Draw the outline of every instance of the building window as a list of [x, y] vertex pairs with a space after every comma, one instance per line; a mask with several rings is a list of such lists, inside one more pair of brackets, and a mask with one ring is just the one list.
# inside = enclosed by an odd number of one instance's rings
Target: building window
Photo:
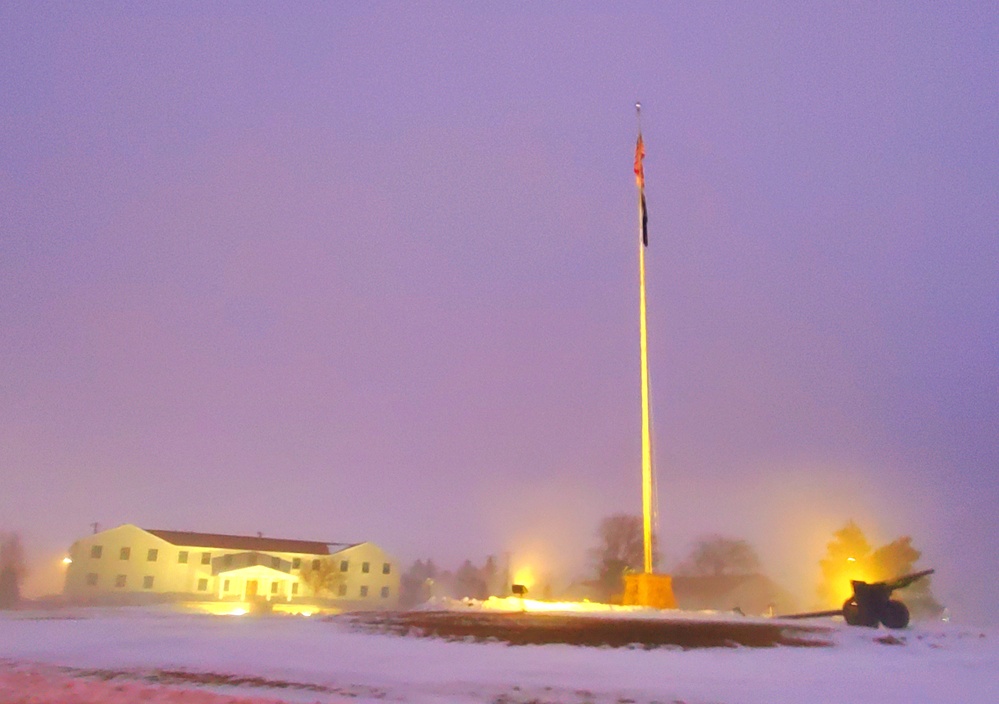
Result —
[[115, 588], [124, 588], [126, 585], [126, 575], [117, 575], [115, 581]]
[[188, 555], [189, 555], [188, 551], [179, 551], [178, 556], [178, 564], [188, 564]]
[[230, 580], [226, 579], [223, 583], [223, 591], [225, 592], [229, 592], [230, 588]]
[[280, 569], [281, 560], [280, 557], [271, 557], [272, 567], [276, 569]]
[[320, 569], [320, 560], [315, 558], [312, 562], [312, 571], [316, 571]]
[[362, 562], [362, 567], [361, 569], [362, 573], [369, 573], [370, 569], [370, 563], [368, 562]]
[[349, 561], [347, 560], [342, 560], [340, 563], [340, 571], [343, 572], [347, 572], [349, 567]]
[[296, 582], [292, 584], [292, 588], [291, 592], [293, 596], [298, 595], [299, 591], [299, 584]]
[[347, 585], [345, 584], [340, 584], [338, 587], [338, 596], [346, 596], [347, 592]]
[[122, 547], [120, 550], [120, 560], [130, 560], [130, 547]]
[[147, 561], [152, 562], [157, 561], [158, 555], [158, 549], [149, 549], [147, 555]]
[[223, 556], [223, 563], [225, 567], [231, 566], [233, 557], [232, 554], [227, 554]]
[[152, 589], [154, 581], [154, 576], [144, 576], [143, 581], [143, 589]]
[[293, 558], [292, 565], [292, 569], [298, 570], [301, 566], [301, 558], [295, 557], [297, 558]]
[[279, 583], [277, 582], [272, 582], [271, 584], [271, 588], [270, 590], [271, 594], [277, 594], [278, 592]]
[[92, 545], [90, 553], [90, 557], [93, 559], [100, 559], [102, 555], [102, 545]]
[[211, 562], [211, 552], [203, 552], [201, 558], [201, 565], [209, 565]]
[[206, 578], [202, 578], [198, 580], [197, 589], [199, 591], [207, 591], [208, 584], [208, 580]]
[[389, 587], [385, 586], [383, 588], [382, 586], [380, 593], [382, 598], [384, 599], [389, 597], [389, 593], [390, 593]]
[[390, 563], [384, 563], [383, 566], [382, 573], [387, 575], [391, 573], [391, 568]]
[[89, 586], [97, 586], [98, 580], [98, 573], [88, 573], [86, 576], [86, 584]]
[[368, 596], [368, 586], [364, 585], [360, 587], [360, 595], [362, 598]]

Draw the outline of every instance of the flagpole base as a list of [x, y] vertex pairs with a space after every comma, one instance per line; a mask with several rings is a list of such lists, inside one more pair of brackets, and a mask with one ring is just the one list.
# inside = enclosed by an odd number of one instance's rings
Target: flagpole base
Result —
[[643, 606], [661, 609], [676, 609], [677, 605], [672, 586], [672, 579], [670, 575], [649, 573], [633, 573], [624, 575], [624, 588], [623, 605]]

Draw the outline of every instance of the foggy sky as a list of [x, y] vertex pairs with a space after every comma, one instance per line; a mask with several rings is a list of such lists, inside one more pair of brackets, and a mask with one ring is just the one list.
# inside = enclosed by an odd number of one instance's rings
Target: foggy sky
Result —
[[641, 511], [634, 101], [642, 100], [650, 239], [647, 252], [651, 370], [661, 538], [667, 564], [678, 562], [701, 533], [726, 533], [752, 541], [773, 577], [810, 600], [825, 542], [851, 517], [879, 544], [908, 533], [937, 574], [933, 590], [958, 618], [997, 620], [999, 480], [999, 167], [999, 14], [994, 3], [714, 3], [511, 3], [472, 8], [461, 3], [223, 4], [4, 3], [0, 17], [0, 530], [20, 530], [33, 560], [36, 592], [58, 583], [57, 559], [92, 523], [342, 541], [373, 540], [404, 561], [430, 556], [446, 565], [505, 552], [581, 575], [600, 516]]

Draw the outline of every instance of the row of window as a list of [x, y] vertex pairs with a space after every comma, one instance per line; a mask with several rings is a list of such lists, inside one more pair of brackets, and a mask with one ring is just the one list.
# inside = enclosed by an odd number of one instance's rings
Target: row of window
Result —
[[[98, 584], [98, 573], [88, 573], [86, 576], [86, 584], [95, 588]], [[115, 588], [124, 588], [127, 583], [127, 576], [119, 574], [115, 578]], [[154, 584], [154, 576], [147, 576], [149, 575], [143, 577], [143, 589], [152, 589]]]
[[[86, 578], [86, 585], [93, 587], [98, 586], [98, 573], [87, 573]], [[127, 575], [120, 574], [115, 577], [115, 588], [125, 588], [127, 584]], [[152, 589], [154, 585], [154, 576], [143, 576], [143, 589]], [[208, 578], [200, 578], [197, 583], [197, 590], [203, 592], [208, 590]], [[370, 588], [366, 585], [361, 585], [359, 589], [359, 596], [363, 598], [368, 596]], [[338, 589], [338, 596], [347, 596], [348, 590], [346, 584], [339, 584]], [[390, 588], [385, 586], [380, 589], [380, 598], [388, 598], [390, 594]], [[276, 596], [279, 592], [279, 582], [272, 582], [270, 592]], [[223, 582], [222, 592], [230, 593], [230, 579]], [[292, 596], [297, 596], [299, 592], [299, 583], [292, 583]]]
[[[90, 556], [93, 560], [102, 558], [103, 545], [92, 545]], [[131, 552], [131, 547], [121, 547], [119, 553], [119, 559], [125, 561], [130, 560]], [[178, 564], [187, 564], [189, 559], [189, 551], [181, 549], [178, 553]], [[147, 552], [147, 562], [154, 562], [158, 561], [158, 549], [150, 548]], [[211, 565], [211, 552], [201, 552], [200, 564], [205, 565]], [[349, 560], [341, 560], [339, 564], [339, 572], [349, 572]], [[292, 569], [296, 570], [301, 569], [302, 559], [297, 557], [292, 559]], [[364, 561], [361, 565], [361, 573], [370, 573], [370, 562]], [[322, 559], [314, 559], [311, 566], [312, 570], [320, 570]], [[388, 562], [382, 564], [382, 574], [391, 574], [391, 566]], [[223, 558], [225, 567], [232, 563], [232, 554], [224, 554]], [[272, 566], [279, 569], [281, 560], [279, 557], [272, 557]]]

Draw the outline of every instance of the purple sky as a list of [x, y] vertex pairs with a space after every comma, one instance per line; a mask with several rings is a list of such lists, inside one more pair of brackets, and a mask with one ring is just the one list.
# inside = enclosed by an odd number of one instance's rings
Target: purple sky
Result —
[[463, 3], [262, 4], [165, 3], [149, 7], [7, 2], [0, 9], [0, 528], [21, 530], [40, 576], [91, 523], [378, 543], [405, 561], [429, 555], [447, 565], [500, 552], [549, 561], [554, 572], [581, 574], [600, 516], [640, 511], [636, 216], [633, 165], [636, 99], [642, 100], [650, 229], [648, 256], [650, 343], [662, 538], [667, 564], [681, 560], [697, 536], [718, 531], [753, 541], [773, 576], [809, 598], [830, 532], [853, 517], [876, 543], [910, 533], [937, 575], [934, 591], [958, 615], [996, 620], [999, 487], [999, 14], [995, 3], [658, 3], [510, 3], [472, 10]]

